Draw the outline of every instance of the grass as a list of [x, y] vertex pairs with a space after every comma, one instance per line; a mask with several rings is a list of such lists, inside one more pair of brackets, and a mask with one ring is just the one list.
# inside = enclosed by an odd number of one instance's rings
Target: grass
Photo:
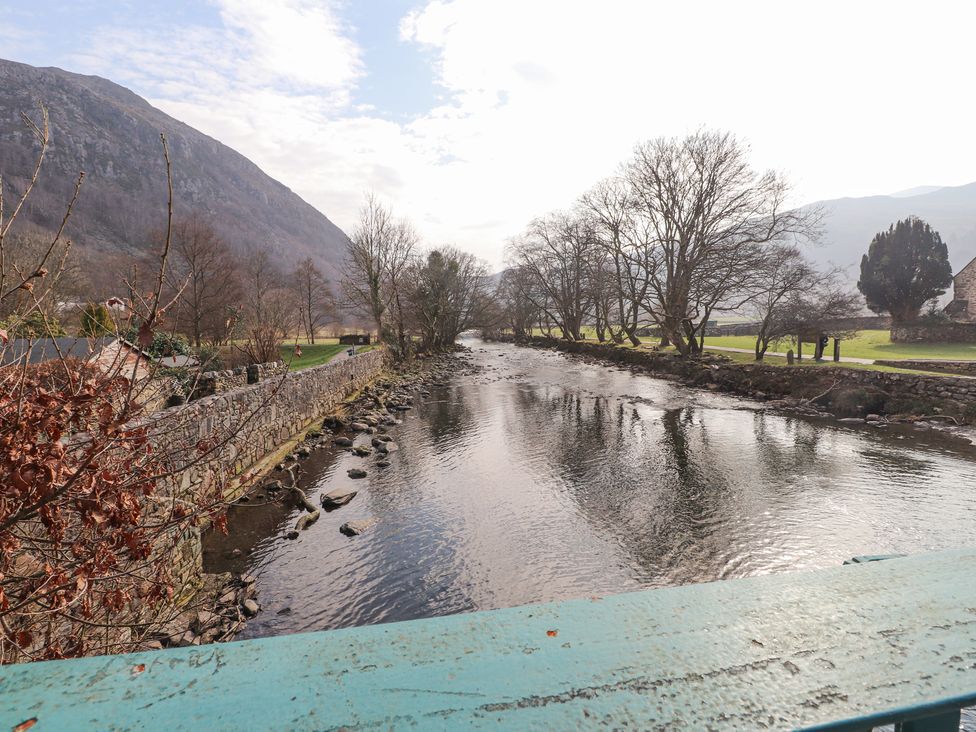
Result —
[[[816, 362], [806, 357], [801, 361], [795, 362], [794, 366], [802, 368], [833, 369], [855, 369], [908, 374], [916, 374], [940, 376], [947, 376], [944, 373], [902, 368], [878, 364], [840, 363], [829, 361]], [[716, 352], [738, 363], [757, 364], [752, 354], [733, 352]], [[766, 355], [761, 363], [765, 365], [776, 366], [788, 366], [786, 358]]]
[[[347, 350], [350, 346], [340, 345], [337, 338], [317, 339], [315, 344], [311, 344], [305, 339], [298, 340], [303, 354], [299, 357], [294, 356], [295, 340], [292, 339], [282, 343], [280, 347], [281, 358], [289, 365], [289, 371], [296, 371], [321, 365], [328, 362], [341, 352]], [[363, 350], [363, 347], [357, 347], [357, 352]]]
[[[976, 360], [976, 344], [934, 343], [903, 344], [890, 342], [890, 333], [886, 330], [867, 330], [858, 332], [854, 338], [841, 341], [841, 355], [845, 357], [892, 360], [920, 359]], [[751, 336], [726, 336], [724, 337], [706, 337], [704, 345], [754, 349], [755, 345], [755, 338]], [[771, 346], [771, 350], [782, 351], [794, 346], [787, 343]], [[813, 355], [814, 343], [804, 343], [804, 355]], [[832, 343], [828, 348], [828, 356], [832, 351]]]
[[[855, 338], [841, 341], [841, 355], [850, 357], [891, 360], [912, 359], [976, 360], [976, 344], [892, 344], [887, 330], [868, 330], [859, 332]], [[847, 368], [888, 372], [946, 376], [945, 373], [903, 368], [877, 364], [835, 363], [831, 360], [816, 362], [812, 360], [814, 344], [804, 344], [804, 359], [794, 364], [800, 368]], [[755, 338], [751, 336], [729, 336], [725, 337], [705, 337], [706, 350], [709, 345], [749, 349], [749, 353], [722, 351], [715, 352], [739, 363], [756, 363], [753, 353]], [[761, 363], [772, 366], [788, 366], [786, 358], [766, 355]], [[596, 342], [594, 328], [583, 328], [587, 341]], [[782, 351], [795, 346], [788, 343], [770, 345], [770, 350]], [[646, 345], [658, 344], [659, 338], [642, 338], [642, 343]], [[619, 347], [631, 348], [629, 341]], [[832, 351], [832, 343], [827, 352], [828, 359]], [[543, 335], [537, 328], [534, 334]]]

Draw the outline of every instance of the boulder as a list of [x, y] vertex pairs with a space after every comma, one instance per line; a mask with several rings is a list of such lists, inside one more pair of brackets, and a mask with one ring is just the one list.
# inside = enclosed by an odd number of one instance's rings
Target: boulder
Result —
[[356, 455], [362, 457], [366, 457], [372, 453], [372, 449], [370, 447], [363, 445], [353, 447], [352, 452]]
[[376, 466], [382, 468], [389, 467], [392, 463], [388, 460], [380, 460], [376, 462]]
[[362, 422], [352, 422], [349, 426], [350, 429], [357, 432], [364, 432], [369, 429], [369, 425]]
[[334, 440], [334, 445], [341, 447], [350, 447], [353, 445], [353, 441], [349, 438], [345, 437], [339, 437]]
[[365, 470], [358, 468], [352, 468], [347, 471], [348, 476], [353, 479], [358, 479], [363, 478], [367, 476], [367, 472]]
[[379, 521], [374, 517], [366, 519], [347, 522], [340, 526], [340, 532], [348, 536], [356, 536], [362, 534]]
[[198, 634], [202, 634], [207, 630], [217, 625], [221, 620], [220, 616], [208, 611], [199, 611], [194, 618], [191, 624], [191, 629]]
[[340, 507], [347, 504], [357, 495], [358, 491], [346, 488], [340, 488], [329, 492], [321, 494], [320, 499], [322, 506], [327, 509]]
[[377, 450], [384, 454], [388, 454], [397, 451], [399, 448], [396, 442], [392, 441], [388, 441], [386, 442], [382, 442], [377, 446]]
[[252, 599], [246, 599], [242, 605], [242, 609], [245, 615], [249, 617], [253, 617], [257, 614], [260, 609], [260, 607], [256, 601]]

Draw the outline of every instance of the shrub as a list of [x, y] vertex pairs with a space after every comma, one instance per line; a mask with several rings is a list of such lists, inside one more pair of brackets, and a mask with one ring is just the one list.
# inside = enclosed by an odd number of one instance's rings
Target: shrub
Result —
[[90, 303], [82, 310], [81, 317], [81, 335], [93, 338], [112, 334], [116, 331], [116, 326], [107, 307], [100, 303]]

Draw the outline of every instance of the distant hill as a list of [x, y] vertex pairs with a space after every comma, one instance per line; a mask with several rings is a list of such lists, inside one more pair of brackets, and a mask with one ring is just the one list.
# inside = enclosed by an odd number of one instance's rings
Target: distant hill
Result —
[[25, 218], [48, 230], [57, 226], [79, 170], [87, 172], [83, 191], [70, 225], [70, 237], [88, 251], [137, 255], [146, 249], [146, 233], [165, 224], [165, 168], [158, 134], [165, 131], [171, 150], [177, 215], [200, 212], [240, 254], [263, 247], [285, 268], [310, 254], [331, 277], [340, 261], [347, 236], [325, 216], [236, 151], [161, 112], [129, 90], [102, 78], [0, 60], [0, 169], [8, 202], [28, 179], [37, 152], [19, 116], [25, 111], [35, 117], [39, 101], [49, 109], [53, 142]]
[[953, 269], [956, 273], [976, 256], [976, 182], [967, 185], [952, 187], [933, 187], [927, 186], [893, 195], [835, 199], [821, 202], [826, 214], [822, 244], [808, 250], [813, 259], [822, 263], [830, 262], [848, 268], [849, 279], [857, 281], [860, 261], [874, 235], [896, 221], [914, 215], [926, 220], [940, 233], [948, 248]]

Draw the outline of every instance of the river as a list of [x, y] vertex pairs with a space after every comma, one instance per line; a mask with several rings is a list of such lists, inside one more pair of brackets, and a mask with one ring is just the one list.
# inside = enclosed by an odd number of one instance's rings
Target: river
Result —
[[[476, 370], [459, 374], [420, 399], [393, 433], [400, 447], [388, 469], [348, 453], [316, 453], [304, 465], [303, 487], [316, 504], [319, 493], [350, 484], [360, 491], [351, 504], [323, 516], [294, 542], [283, 539], [299, 512], [274, 506], [233, 509], [230, 537], [210, 536], [204, 552], [208, 569], [247, 571], [256, 576], [262, 612], [246, 625], [245, 638], [376, 623], [791, 570], [835, 566], [854, 555], [922, 552], [971, 544], [976, 514], [975, 449], [960, 439], [922, 428], [861, 426], [768, 411], [757, 402], [685, 387], [668, 381], [550, 351], [468, 340]], [[363, 536], [348, 538], [337, 530], [344, 521], [376, 516], [380, 522]], [[346, 474], [349, 467], [365, 467], [370, 475], [354, 482]], [[243, 550], [240, 559], [227, 558], [233, 547]]]

